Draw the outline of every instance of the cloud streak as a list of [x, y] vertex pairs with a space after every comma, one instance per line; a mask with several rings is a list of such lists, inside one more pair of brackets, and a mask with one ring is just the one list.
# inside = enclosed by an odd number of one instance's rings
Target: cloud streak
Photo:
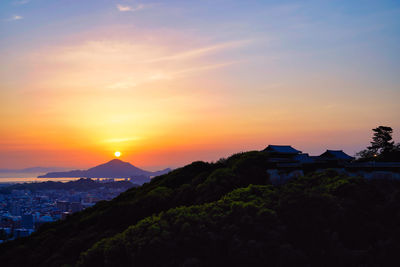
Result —
[[22, 20], [23, 18], [23, 17], [19, 15], [15, 15], [10, 18], [5, 20], [8, 21], [13, 21]]
[[134, 7], [126, 5], [117, 4], [117, 9], [121, 12], [133, 12], [141, 10], [146, 8], [149, 6], [142, 4], [138, 4], [138, 5]]
[[163, 61], [181, 60], [203, 56], [203, 55], [221, 50], [226, 49], [240, 47], [250, 43], [252, 41], [250, 40], [242, 40], [240, 41], [235, 41], [223, 43], [195, 49], [169, 56], [160, 57], [148, 60], [144, 63], [151, 63]]
[[[52, 90], [49, 88], [69, 88], [64, 92], [79, 92], [96, 90], [102, 94], [108, 94], [112, 92], [120, 92], [125, 94], [129, 92], [138, 92], [145, 88], [157, 88], [164, 83], [171, 85], [178, 81], [185, 83], [187, 78], [193, 75], [197, 78], [196, 74], [225, 68], [243, 61], [229, 53], [230, 59], [223, 55], [230, 50], [237, 50], [254, 41], [247, 40], [231, 40], [223, 42], [203, 44], [204, 46], [178, 47], [180, 38], [169, 44], [161, 41], [148, 44], [137, 36], [128, 40], [103, 41], [95, 40], [83, 42], [65, 46], [45, 47], [26, 57], [28, 66], [36, 71], [30, 83], [38, 90]], [[35, 65], [40, 57], [40, 67]]]
[[232, 62], [228, 62], [222, 63], [214, 64], [202, 66], [191, 68], [180, 70], [172, 74], [178, 75], [182, 75], [183, 74], [197, 72], [221, 68], [235, 64], [239, 62], [240, 61], [230, 61]]

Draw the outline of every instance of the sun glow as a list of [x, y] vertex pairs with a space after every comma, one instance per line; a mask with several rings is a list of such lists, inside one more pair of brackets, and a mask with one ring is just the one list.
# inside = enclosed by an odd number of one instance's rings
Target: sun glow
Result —
[[121, 152], [117, 151], [113, 154], [117, 157], [120, 157], [121, 156]]

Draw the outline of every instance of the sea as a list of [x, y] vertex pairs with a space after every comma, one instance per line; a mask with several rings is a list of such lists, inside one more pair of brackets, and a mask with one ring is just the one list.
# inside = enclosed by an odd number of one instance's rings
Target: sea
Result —
[[[46, 174], [44, 173], [0, 173], [0, 187], [2, 186], [6, 186], [11, 184], [24, 183], [36, 183], [49, 181], [62, 182], [66, 182], [73, 181], [81, 179], [80, 177], [76, 177], [54, 178], [37, 178], [37, 176]], [[110, 181], [110, 179], [114, 181], [122, 181], [127, 179], [125, 178], [94, 178], [93, 179], [101, 181]]]
[[43, 182], [50, 181], [61, 182], [65, 182], [78, 180], [81, 178], [72, 178], [68, 177], [64, 178], [45, 178], [27, 177], [0, 177], [0, 186], [8, 185], [12, 184], [23, 183], [28, 183]]

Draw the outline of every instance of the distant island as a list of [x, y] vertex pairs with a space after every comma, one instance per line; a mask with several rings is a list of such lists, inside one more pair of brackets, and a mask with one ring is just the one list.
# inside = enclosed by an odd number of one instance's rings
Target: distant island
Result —
[[170, 167], [163, 170], [153, 172], [144, 170], [134, 166], [128, 162], [125, 162], [118, 159], [114, 159], [108, 162], [94, 167], [87, 170], [75, 170], [60, 172], [50, 172], [44, 175], [37, 176], [40, 178], [54, 178], [75, 177], [98, 178], [130, 178], [138, 180], [150, 180], [150, 177], [158, 176], [169, 172], [171, 171]]

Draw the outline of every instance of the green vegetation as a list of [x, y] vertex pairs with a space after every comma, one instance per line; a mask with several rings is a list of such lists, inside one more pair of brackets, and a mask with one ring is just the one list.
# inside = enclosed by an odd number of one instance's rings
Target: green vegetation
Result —
[[93, 207], [70, 216], [66, 220], [45, 225], [30, 237], [8, 242], [0, 246], [0, 261], [3, 266], [60, 266], [67, 265], [90, 266], [329, 266], [391, 266], [398, 261], [397, 252], [400, 248], [400, 180], [369, 180], [347, 177], [330, 170], [319, 173], [314, 173], [292, 180], [281, 186], [271, 186], [266, 173], [268, 153], [262, 152], [249, 152], [237, 154], [215, 163], [196, 162], [165, 175], [157, 177], [140, 187], [130, 189], [112, 201], [99, 203]]

